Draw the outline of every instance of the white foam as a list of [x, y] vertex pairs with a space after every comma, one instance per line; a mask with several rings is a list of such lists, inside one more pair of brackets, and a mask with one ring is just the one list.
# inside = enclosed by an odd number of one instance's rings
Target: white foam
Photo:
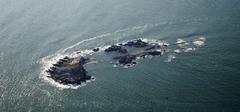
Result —
[[94, 51], [90, 49], [85, 49], [87, 50], [82, 50], [80, 54], [82, 56], [92, 55], [94, 52]]
[[196, 40], [192, 42], [194, 43], [193, 44], [196, 46], [203, 46], [205, 42], [200, 40]]
[[177, 53], [181, 53], [181, 50], [179, 49], [175, 49], [174, 52]]
[[101, 51], [101, 52], [106, 50], [106, 49], [110, 47], [110, 45], [107, 45], [99, 47], [99, 51]]
[[178, 40], [177, 38], [176, 44], [182, 44], [186, 42], [185, 40], [179, 38]]
[[198, 47], [200, 47], [204, 45], [206, 40], [206, 38], [204, 37], [200, 37], [196, 39], [192, 42], [193, 44], [194, 45]]
[[162, 46], [164, 45], [169, 46], [170, 44], [164, 41], [159, 40], [155, 39], [141, 38], [142, 41], [150, 44], [156, 44]]
[[171, 54], [172, 55], [168, 55], [168, 59], [164, 62], [171, 62], [174, 58], [175, 60], [176, 56]]
[[206, 37], [199, 37], [199, 40], [206, 41]]
[[165, 42], [163, 42], [163, 45], [167, 46], [171, 45], [169, 43]]
[[106, 37], [111, 35], [111, 33], [108, 33], [98, 36], [87, 39], [81, 41], [69, 47], [68, 47], [62, 51], [64, 53], [68, 50], [80, 45], [85, 42], [86, 42], [98, 39]]
[[143, 59], [140, 57], [136, 57], [136, 61], [137, 60]]
[[194, 48], [188, 48], [184, 49], [184, 52], [189, 52], [194, 50]]

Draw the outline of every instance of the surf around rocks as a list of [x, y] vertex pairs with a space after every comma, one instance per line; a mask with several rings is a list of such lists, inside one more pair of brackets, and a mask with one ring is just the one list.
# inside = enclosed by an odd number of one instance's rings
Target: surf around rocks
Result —
[[95, 80], [95, 77], [88, 73], [85, 67], [86, 64], [96, 63], [100, 57], [94, 58], [93, 54], [99, 53], [103, 53], [111, 56], [111, 60], [108, 61], [112, 63], [114, 67], [120, 67], [127, 68], [132, 67], [138, 64], [138, 60], [139, 60], [161, 56], [165, 54], [168, 55], [168, 59], [164, 62], [170, 62], [177, 57], [176, 56], [183, 52], [188, 52], [195, 51], [199, 47], [203, 46], [206, 40], [203, 36], [193, 40], [187, 41], [183, 39], [177, 39], [175, 43], [170, 44], [162, 40], [152, 39], [147, 39], [141, 38], [127, 41], [103, 47], [97, 47], [97, 46], [92, 49], [88, 49], [89, 55], [84, 55], [82, 51], [77, 51], [74, 53], [78, 55], [67, 55], [59, 59], [53, 63], [44, 71], [47, 75], [45, 76], [59, 84], [64, 85], [82, 85], [89, 81]]

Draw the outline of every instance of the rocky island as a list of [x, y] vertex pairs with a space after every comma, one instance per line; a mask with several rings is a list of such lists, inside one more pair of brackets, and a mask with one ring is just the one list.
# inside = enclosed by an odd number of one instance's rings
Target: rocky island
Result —
[[57, 82], [63, 84], [82, 84], [80, 83], [85, 82], [90, 79], [94, 77], [87, 75], [87, 72], [85, 68], [84, 69], [84, 64], [85, 64], [91, 61], [89, 60], [91, 59], [84, 57], [70, 58], [66, 56], [62, 59], [60, 59], [57, 63], [53, 64], [53, 67], [52, 67], [46, 71], [49, 75], [48, 77], [51, 78]]
[[[178, 39], [176, 43], [171, 46], [168, 43], [160, 41], [147, 41], [142, 39], [138, 39], [132, 40], [125, 42], [111, 45], [103, 49], [99, 47], [98, 47], [91, 49], [91, 54], [98, 53], [103, 53], [107, 56], [111, 56], [112, 60], [108, 60], [111, 62], [115, 62], [114, 65], [115, 67], [120, 66], [124, 68], [132, 67], [133, 66], [137, 64], [137, 60], [140, 59], [144, 59], [148, 57], [152, 57], [161, 56], [165, 53], [169, 53], [169, 57], [168, 61], [175, 58], [175, 56], [173, 56], [182, 52], [188, 52], [196, 49], [194, 48], [203, 44], [205, 40], [205, 38], [200, 38], [195, 40], [190, 44], [185, 41], [181, 39]], [[80, 55], [73, 57], [65, 56], [64, 58], [60, 59], [55, 63], [48, 69], [46, 71], [49, 75], [46, 77], [53, 79], [54, 81], [64, 85], [81, 85], [81, 84], [86, 82], [86, 81], [94, 79], [94, 77], [89, 75], [88, 74], [87, 70], [85, 69], [84, 65], [89, 63], [93, 61], [90, 54], [90, 58], [87, 56], [81, 55]], [[172, 51], [174, 52], [170, 52], [170, 49], [176, 49]], [[81, 51], [78, 51], [77, 54], [81, 54]], [[114, 53], [114, 55], [110, 55], [110, 53]]]

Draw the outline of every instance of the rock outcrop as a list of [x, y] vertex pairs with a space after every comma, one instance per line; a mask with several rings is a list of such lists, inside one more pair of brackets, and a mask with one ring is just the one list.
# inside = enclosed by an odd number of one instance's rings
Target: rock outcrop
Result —
[[133, 64], [132, 63], [134, 59], [135, 61], [136, 57], [135, 55], [126, 55], [122, 56], [119, 56], [112, 58], [118, 61], [116, 62], [121, 65]]
[[145, 42], [141, 39], [136, 39], [138, 40], [132, 40], [128, 42], [125, 44], [122, 45], [124, 46], [135, 47], [138, 48], [145, 47], [149, 44]]
[[[112, 45], [103, 51], [107, 52], [105, 53], [114, 52], [118, 52], [123, 54], [125, 55], [117, 56], [113, 57], [113, 59], [117, 61], [116, 64], [116, 65], [127, 66], [135, 65], [136, 64], [135, 60], [139, 58], [146, 58], [148, 56], [159, 56], [163, 54], [164, 50], [161, 50], [167, 47], [167, 44], [160, 45], [156, 44], [151, 44], [142, 40], [143, 39], [137, 39], [135, 40], [131, 40], [125, 43], [121, 43], [113, 45]], [[127, 50], [135, 48], [140, 51], [137, 52], [139, 53], [130, 52]], [[142, 48], [143, 50], [142, 50], [138, 48]], [[143, 49], [144, 47], [145, 49]]]
[[145, 51], [135, 54], [129, 54], [121, 56], [117, 56], [112, 59], [117, 60], [117, 64], [120, 65], [124, 66], [127, 65], [134, 65], [136, 64], [135, 60], [138, 58], [144, 58], [148, 56], [158, 56], [162, 55], [162, 51], [158, 50], [155, 50], [151, 51]]
[[108, 52], [114, 52], [115, 51], [121, 53], [125, 53], [123, 54], [128, 53], [127, 49], [122, 46], [118, 45], [111, 45], [111, 46], [103, 51]]
[[48, 77], [51, 78], [57, 82], [61, 83], [62, 84], [81, 84], [82, 82], [86, 82], [86, 81], [91, 79], [92, 77], [88, 75], [86, 69], [84, 68], [84, 64], [85, 64], [91, 60], [88, 58], [83, 57], [73, 58], [66, 57], [64, 58], [59, 60], [57, 63], [53, 64], [53, 67], [52, 67], [46, 71], [49, 75]]

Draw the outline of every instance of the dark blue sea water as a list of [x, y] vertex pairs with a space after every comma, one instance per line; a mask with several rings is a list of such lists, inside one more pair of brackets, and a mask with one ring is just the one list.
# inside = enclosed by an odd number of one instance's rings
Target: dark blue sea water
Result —
[[[240, 112], [240, 76], [239, 65], [240, 53], [240, 0], [234, 0], [7, 0], [6, 0], [0, 0], [0, 112]], [[142, 60], [137, 66], [128, 69], [118, 68], [113, 68], [112, 65], [104, 61], [95, 65], [87, 65], [86, 69], [96, 77], [96, 81], [89, 83], [85, 86], [75, 89], [60, 89], [56, 87], [42, 78], [42, 73], [44, 66], [40, 61], [49, 56], [55, 56], [67, 49], [69, 53], [82, 49], [88, 49], [97, 46], [105, 45], [138, 38], [160, 39], [172, 42], [179, 38], [188, 39], [192, 39], [202, 36], [207, 40], [204, 46], [193, 52], [178, 55], [174, 61], [168, 63], [164, 61], [166, 57], [159, 57], [151, 59]]]

